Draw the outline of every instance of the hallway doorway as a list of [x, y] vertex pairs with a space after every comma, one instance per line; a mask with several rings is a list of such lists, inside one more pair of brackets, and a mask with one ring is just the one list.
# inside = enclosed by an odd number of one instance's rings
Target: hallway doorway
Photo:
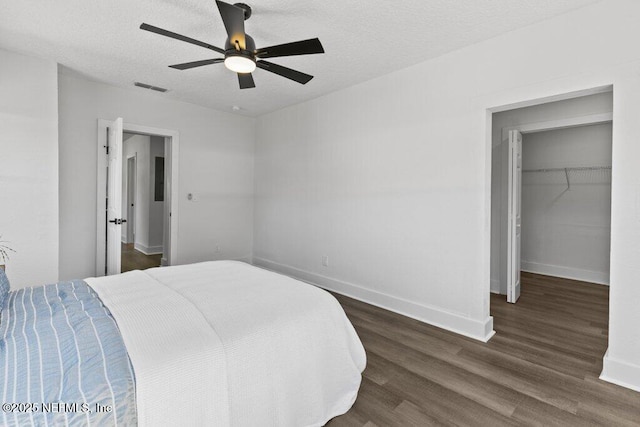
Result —
[[[178, 182], [179, 133], [175, 131], [125, 123], [120, 118], [114, 121], [98, 119], [97, 221], [96, 246], [96, 276], [115, 274], [125, 271], [120, 264], [128, 261], [123, 259], [123, 244], [133, 245], [132, 250], [140, 252], [142, 256], [160, 255], [160, 266], [177, 264]], [[134, 140], [152, 140], [149, 150], [136, 147], [132, 153], [127, 147], [134, 145]], [[127, 173], [135, 170], [135, 189], [128, 185]], [[148, 258], [140, 265], [151, 266]], [[136, 200], [130, 201], [130, 195]], [[145, 259], [138, 256], [138, 260]]]

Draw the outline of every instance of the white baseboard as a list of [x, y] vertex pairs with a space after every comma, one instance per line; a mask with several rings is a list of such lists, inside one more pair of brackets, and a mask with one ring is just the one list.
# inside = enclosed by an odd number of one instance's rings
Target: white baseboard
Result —
[[522, 271], [546, 275], [571, 279], [605, 285], [609, 285], [609, 276], [608, 272], [586, 270], [562, 266], [559, 266], [526, 261], [522, 260], [521, 263], [521, 269]]
[[493, 319], [490, 315], [483, 321], [477, 321], [456, 313], [446, 311], [436, 307], [421, 304], [365, 288], [361, 286], [278, 263], [263, 258], [253, 257], [253, 263], [258, 266], [284, 274], [314, 285], [397, 313], [486, 343], [495, 333], [493, 329]]
[[162, 245], [158, 246], [154, 246], [148, 247], [143, 245], [139, 243], [135, 243], [134, 248], [139, 251], [146, 255], [153, 255], [162, 254], [163, 252], [163, 247]]
[[614, 359], [609, 356], [609, 351], [607, 350], [603, 359], [603, 369], [599, 378], [605, 381], [624, 387], [640, 392], [640, 366], [626, 362]]

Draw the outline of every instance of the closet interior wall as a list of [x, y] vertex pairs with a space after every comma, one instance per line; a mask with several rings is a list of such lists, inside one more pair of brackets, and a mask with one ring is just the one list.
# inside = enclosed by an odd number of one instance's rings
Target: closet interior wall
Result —
[[604, 284], [609, 284], [609, 269], [611, 229], [611, 157], [612, 127], [611, 123], [592, 125], [523, 135], [522, 225], [521, 268], [525, 271]]

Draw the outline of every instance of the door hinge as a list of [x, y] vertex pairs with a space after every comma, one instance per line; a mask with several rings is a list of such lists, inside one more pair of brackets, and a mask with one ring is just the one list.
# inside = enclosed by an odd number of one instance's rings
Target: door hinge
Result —
[[110, 144], [109, 135], [109, 127], [107, 127], [106, 130], [106, 145], [104, 145], [104, 147], [106, 151], [107, 157], [109, 154], [109, 142]]

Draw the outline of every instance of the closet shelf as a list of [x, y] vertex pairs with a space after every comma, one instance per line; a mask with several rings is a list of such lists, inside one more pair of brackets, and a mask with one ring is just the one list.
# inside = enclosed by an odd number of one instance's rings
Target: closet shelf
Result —
[[576, 167], [554, 168], [528, 169], [523, 169], [522, 173], [538, 173], [559, 172], [563, 172], [567, 185], [567, 190], [571, 189], [571, 180], [570, 178], [571, 172], [586, 172], [607, 171], [611, 172], [612, 166], [587, 166], [585, 167]]
[[523, 172], [554, 172], [563, 171], [567, 172], [570, 171], [587, 171], [606, 170], [610, 170], [613, 168], [610, 166], [589, 166], [587, 167], [578, 167], [556, 168], [530, 169], [524, 169]]

